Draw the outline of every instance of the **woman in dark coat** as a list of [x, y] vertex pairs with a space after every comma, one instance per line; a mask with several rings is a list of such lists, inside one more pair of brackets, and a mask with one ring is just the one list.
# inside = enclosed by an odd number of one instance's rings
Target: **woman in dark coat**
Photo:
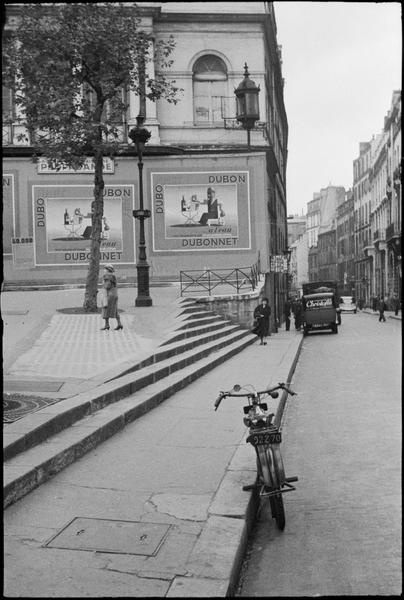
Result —
[[116, 277], [114, 273], [114, 267], [110, 264], [104, 265], [103, 284], [104, 293], [102, 313], [102, 317], [105, 321], [105, 326], [101, 330], [110, 330], [109, 321], [110, 318], [115, 318], [117, 321], [117, 326], [114, 330], [119, 330], [123, 329], [118, 310], [118, 298]]
[[253, 329], [252, 332], [256, 334], [261, 340], [260, 345], [266, 345], [267, 341], [264, 341], [269, 332], [270, 317], [271, 313], [271, 309], [268, 302], [268, 298], [263, 298], [262, 303], [257, 306], [254, 311], [254, 319], [256, 319], [256, 325]]

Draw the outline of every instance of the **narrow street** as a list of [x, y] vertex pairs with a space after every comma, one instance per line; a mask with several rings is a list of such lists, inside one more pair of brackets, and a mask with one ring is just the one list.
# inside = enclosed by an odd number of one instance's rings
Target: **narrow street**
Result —
[[401, 572], [401, 322], [390, 319], [380, 324], [375, 316], [366, 314], [345, 314], [338, 335], [319, 333], [306, 337], [293, 380], [293, 388], [299, 395], [288, 401], [283, 424], [284, 441], [283, 452], [286, 474], [298, 476], [297, 490], [284, 495], [287, 528], [282, 532], [276, 529], [275, 522], [265, 514], [255, 526], [240, 580], [238, 596], [263, 596], [396, 595], [402, 593]]

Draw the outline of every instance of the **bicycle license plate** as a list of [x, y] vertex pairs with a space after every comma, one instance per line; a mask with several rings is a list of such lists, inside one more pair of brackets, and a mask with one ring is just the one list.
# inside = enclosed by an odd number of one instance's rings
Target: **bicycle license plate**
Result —
[[254, 433], [249, 436], [246, 441], [250, 443], [255, 446], [258, 445], [264, 445], [268, 444], [281, 443], [282, 437], [280, 432], [264, 432], [260, 433]]

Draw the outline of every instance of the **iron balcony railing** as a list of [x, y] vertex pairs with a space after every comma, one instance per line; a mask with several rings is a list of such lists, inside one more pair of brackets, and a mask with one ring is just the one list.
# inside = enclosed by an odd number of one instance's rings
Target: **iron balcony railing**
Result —
[[393, 222], [386, 229], [386, 239], [387, 241], [391, 239], [396, 236], [400, 236], [401, 233], [398, 224], [397, 224]]
[[213, 291], [220, 287], [220, 292], [223, 294], [236, 290], [237, 294], [244, 291], [250, 290], [254, 291], [258, 285], [260, 277], [260, 268], [259, 261], [253, 265], [245, 268], [223, 269], [217, 269], [213, 270], [209, 269], [185, 271], [180, 271], [180, 279], [181, 297], [186, 293], [190, 294], [211, 295]]

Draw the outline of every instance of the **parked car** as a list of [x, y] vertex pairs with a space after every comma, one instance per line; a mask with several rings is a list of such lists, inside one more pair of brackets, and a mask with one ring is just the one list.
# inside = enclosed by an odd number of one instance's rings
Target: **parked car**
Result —
[[340, 299], [340, 307], [342, 312], [351, 312], [356, 313], [357, 311], [357, 306], [352, 297], [348, 296], [341, 296]]

